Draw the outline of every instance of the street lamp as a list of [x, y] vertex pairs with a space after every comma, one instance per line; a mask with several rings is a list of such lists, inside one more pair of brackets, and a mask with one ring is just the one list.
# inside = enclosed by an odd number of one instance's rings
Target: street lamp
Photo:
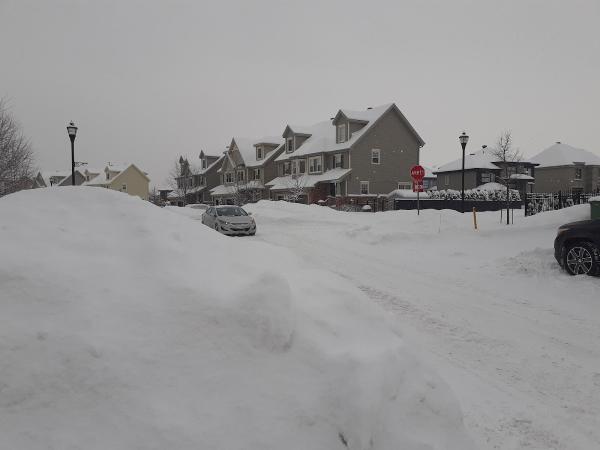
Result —
[[463, 131], [459, 138], [460, 143], [462, 147], [462, 169], [461, 200], [461, 212], [464, 213], [465, 211], [464, 205], [465, 197], [465, 150], [467, 143], [470, 137]]
[[72, 165], [72, 184], [74, 187], [75, 183], [75, 168], [74, 147], [74, 143], [77, 131], [78, 128], [75, 125], [73, 121], [71, 121], [67, 127], [68, 134], [71, 142]]

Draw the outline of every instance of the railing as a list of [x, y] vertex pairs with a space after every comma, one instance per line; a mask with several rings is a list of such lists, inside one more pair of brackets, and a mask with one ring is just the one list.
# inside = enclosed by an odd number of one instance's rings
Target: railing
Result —
[[528, 216], [543, 212], [556, 210], [576, 205], [588, 203], [589, 199], [599, 194], [587, 193], [564, 194], [561, 192], [556, 193], [528, 193], [526, 198], [525, 213]]

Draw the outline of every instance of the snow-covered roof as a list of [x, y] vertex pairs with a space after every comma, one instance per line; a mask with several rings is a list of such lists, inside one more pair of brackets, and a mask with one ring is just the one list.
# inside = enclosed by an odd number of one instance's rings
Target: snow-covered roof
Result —
[[[131, 163], [125, 166], [121, 165], [117, 165], [111, 164], [112, 165], [107, 165], [105, 169], [95, 177], [89, 181], [82, 183], [85, 185], [99, 186], [103, 186], [107, 184], [112, 183], [127, 169], [132, 166], [138, 170], [149, 180], [146, 172], [141, 170], [135, 164]], [[118, 173], [107, 181], [106, 176], [105, 170], [107, 169], [111, 172], [116, 172]], [[118, 166], [119, 170], [116, 170]]]
[[283, 137], [271, 136], [270, 137], [254, 138], [252, 139], [248, 138], [234, 137], [233, 141], [238, 149], [244, 163], [248, 167], [259, 166], [265, 163], [265, 159], [257, 160], [256, 157], [256, 149], [255, 145], [262, 144], [271, 144], [281, 146], [283, 142]]
[[524, 180], [534, 180], [534, 177], [524, 174], [511, 174], [509, 178], [511, 179]]
[[105, 185], [107, 181], [111, 181], [110, 180], [106, 180], [106, 173], [102, 172], [90, 180], [83, 183], [83, 185], [93, 185], [91, 186]]
[[530, 159], [539, 164], [539, 167], [548, 167], [573, 165], [577, 163], [583, 163], [587, 165], [600, 165], [600, 157], [592, 152], [582, 149], [573, 147], [567, 144], [558, 142], [547, 148], [532, 158]]
[[307, 134], [311, 136], [303, 142], [298, 149], [291, 153], [282, 153], [275, 161], [282, 161], [294, 157], [319, 153], [324, 152], [333, 152], [348, 149], [355, 143], [374, 125], [381, 116], [394, 106], [394, 103], [383, 105], [362, 111], [357, 111], [341, 110], [348, 119], [359, 120], [368, 122], [365, 126], [351, 135], [350, 139], [342, 143], [336, 143], [336, 129], [331, 120], [320, 122], [310, 126], [287, 126], [295, 133]]
[[[476, 169], [500, 169], [493, 162], [499, 159], [493, 155], [492, 149], [485, 147], [473, 153], [467, 154], [465, 156], [465, 170]], [[451, 162], [440, 166], [436, 171], [436, 173], [449, 172], [462, 170], [462, 158], [459, 158]]]
[[223, 159], [225, 156], [223, 153], [222, 155], [218, 157], [215, 161], [207, 166], [207, 168], [203, 169], [200, 170], [199, 173], [201, 175], [205, 174], [214, 167], [222, 163]]
[[437, 176], [434, 172], [438, 169], [436, 169], [426, 166], [422, 166], [425, 170], [425, 174], [424, 178], [437, 178]]
[[335, 182], [340, 180], [347, 176], [351, 171], [351, 169], [346, 169], [337, 168], [318, 174], [313, 175], [307, 174], [302, 175], [294, 179], [291, 175], [283, 177], [278, 177], [265, 184], [275, 190], [287, 190], [294, 187], [300, 187], [311, 188], [320, 182]]
[[216, 195], [214, 196], [223, 195], [230, 195], [235, 194], [236, 190], [251, 189], [264, 189], [264, 185], [257, 180], [252, 180], [247, 183], [243, 185], [219, 185], [214, 188], [210, 190], [211, 195]]

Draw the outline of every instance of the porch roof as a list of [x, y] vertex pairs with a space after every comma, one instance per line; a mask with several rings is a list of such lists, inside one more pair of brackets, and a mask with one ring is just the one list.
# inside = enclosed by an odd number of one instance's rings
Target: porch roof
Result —
[[351, 171], [353, 169], [345, 169], [337, 168], [318, 174], [305, 174], [294, 179], [291, 175], [282, 177], [278, 177], [265, 184], [273, 190], [287, 190], [298, 187], [307, 188], [312, 188], [317, 184], [321, 182], [336, 182], [341, 180], [347, 176]]

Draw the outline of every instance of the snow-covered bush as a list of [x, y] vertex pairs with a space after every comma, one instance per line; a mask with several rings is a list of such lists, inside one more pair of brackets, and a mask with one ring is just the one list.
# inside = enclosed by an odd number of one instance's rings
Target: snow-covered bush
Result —
[[[493, 189], [480, 187], [475, 189], [465, 190], [465, 200], [480, 201], [506, 201], [506, 188], [495, 188]], [[447, 190], [429, 191], [427, 194], [428, 198], [439, 200], [461, 200], [461, 191], [449, 189]], [[511, 189], [509, 192], [509, 197], [510, 201], [521, 201], [520, 194], [518, 190]]]

